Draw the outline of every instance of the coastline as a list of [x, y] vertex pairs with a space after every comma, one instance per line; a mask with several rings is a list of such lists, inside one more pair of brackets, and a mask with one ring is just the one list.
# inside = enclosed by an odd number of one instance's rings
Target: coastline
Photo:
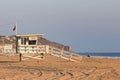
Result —
[[94, 58], [107, 59], [120, 59], [120, 57], [111, 57], [107, 56], [109, 57], [103, 56], [88, 56], [90, 57], [83, 55], [80, 56], [86, 57], [90, 58], [88, 57]]
[[84, 56], [88, 56], [96, 58], [108, 58], [119, 59], [120, 57], [120, 53], [115, 52], [111, 53], [110, 52], [108, 53], [102, 52], [104, 53], [100, 52], [102, 53], [97, 52], [99, 53], [95, 52], [92, 52], [94, 53], [79, 53], [79, 55]]

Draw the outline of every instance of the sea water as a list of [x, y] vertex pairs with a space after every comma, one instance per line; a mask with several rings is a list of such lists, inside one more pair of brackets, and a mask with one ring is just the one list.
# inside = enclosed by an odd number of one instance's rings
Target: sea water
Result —
[[112, 52], [108, 53], [103, 53], [105, 52], [101, 53], [78, 53], [81, 55], [86, 56], [99, 57], [103, 57], [107, 58], [105, 57], [110, 58], [120, 58], [120, 53], [113, 53], [115, 52], [111, 53]]

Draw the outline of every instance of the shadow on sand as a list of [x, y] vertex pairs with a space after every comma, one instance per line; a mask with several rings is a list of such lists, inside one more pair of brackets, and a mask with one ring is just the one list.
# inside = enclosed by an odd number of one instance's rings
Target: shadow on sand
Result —
[[19, 63], [21, 61], [0, 61], [0, 63]]

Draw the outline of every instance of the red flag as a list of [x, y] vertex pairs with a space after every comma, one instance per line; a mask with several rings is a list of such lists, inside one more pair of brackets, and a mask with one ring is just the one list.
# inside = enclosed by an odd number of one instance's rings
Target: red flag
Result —
[[14, 25], [13, 30], [14, 32], [16, 29], [16, 25]]

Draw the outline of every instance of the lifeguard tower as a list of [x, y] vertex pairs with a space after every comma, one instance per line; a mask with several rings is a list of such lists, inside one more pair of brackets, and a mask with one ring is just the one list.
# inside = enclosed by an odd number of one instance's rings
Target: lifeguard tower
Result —
[[46, 53], [47, 51], [46, 50], [46, 46], [45, 45], [41, 45], [39, 42], [40, 39], [43, 38], [43, 34], [27, 34], [25, 35], [16, 35], [16, 40], [17, 38], [16, 45], [16, 52], [19, 53]]

